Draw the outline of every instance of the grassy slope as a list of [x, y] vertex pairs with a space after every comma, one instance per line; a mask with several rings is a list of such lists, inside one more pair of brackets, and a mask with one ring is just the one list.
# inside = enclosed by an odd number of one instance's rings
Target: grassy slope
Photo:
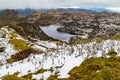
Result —
[[116, 53], [112, 50], [107, 54], [112, 55], [108, 58], [99, 57], [97, 58], [91, 58], [87, 59], [79, 66], [74, 67], [69, 73], [70, 77], [69, 76], [69, 80], [78, 80], [76, 79], [81, 80], [120, 80], [120, 57], [116, 56]]

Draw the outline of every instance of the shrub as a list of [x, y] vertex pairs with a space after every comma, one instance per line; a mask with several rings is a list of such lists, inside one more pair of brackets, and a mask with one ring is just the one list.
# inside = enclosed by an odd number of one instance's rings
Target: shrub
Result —
[[31, 48], [24, 50], [17, 53], [13, 55], [12, 55], [10, 59], [7, 59], [7, 62], [10, 63], [17, 61], [22, 60], [26, 58], [31, 54], [38, 54], [42, 53], [42, 51]]
[[106, 54], [112, 56], [113, 55], [117, 55], [117, 52], [113, 49], [112, 49]]
[[0, 50], [0, 52], [4, 52], [5, 48], [6, 47], [1, 47]]

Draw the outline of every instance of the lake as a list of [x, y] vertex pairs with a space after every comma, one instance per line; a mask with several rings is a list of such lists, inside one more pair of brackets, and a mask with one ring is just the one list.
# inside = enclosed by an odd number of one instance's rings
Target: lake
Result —
[[58, 28], [64, 27], [60, 25], [52, 25], [48, 26], [40, 27], [42, 29], [44, 33], [53, 38], [56, 39], [64, 41], [68, 41], [70, 38], [71, 37], [75, 36], [76, 35], [67, 34], [69, 33], [59, 32], [57, 31], [57, 27]]

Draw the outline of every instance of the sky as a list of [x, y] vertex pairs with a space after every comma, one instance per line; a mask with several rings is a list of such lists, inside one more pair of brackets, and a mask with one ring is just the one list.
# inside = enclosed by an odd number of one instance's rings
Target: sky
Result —
[[36, 9], [51, 8], [62, 8], [60, 7], [65, 8], [70, 7], [79, 8], [77, 7], [84, 8], [105, 8], [114, 10], [118, 10], [119, 12], [120, 8], [120, 0], [0, 0], [0, 9], [22, 9], [29, 8]]

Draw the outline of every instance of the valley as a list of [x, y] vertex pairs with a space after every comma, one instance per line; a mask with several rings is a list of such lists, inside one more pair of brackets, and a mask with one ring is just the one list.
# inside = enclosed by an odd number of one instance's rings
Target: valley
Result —
[[[84, 79], [82, 80], [92, 79], [97, 80], [97, 77], [88, 77], [90, 73], [89, 74], [89, 70], [90, 68], [91, 73], [93, 70], [93, 76], [98, 74], [94, 72], [100, 72], [98, 71], [104, 72], [104, 69], [106, 69], [110, 75], [115, 72], [119, 72], [120, 66], [118, 65], [115, 69], [110, 66], [114, 66], [113, 63], [115, 62], [119, 64], [120, 48], [120, 13], [98, 12], [59, 12], [55, 11], [51, 12], [35, 12], [29, 15], [25, 16], [20, 15], [16, 12], [13, 10], [6, 10], [2, 12], [0, 12], [0, 79], [5, 80], [10, 80], [8, 79], [13, 78], [16, 80], [69, 80]], [[99, 75], [98, 77], [102, 79], [104, 76], [100, 74]], [[88, 67], [86, 69], [86, 66], [92, 66], [93, 67], [88, 68]], [[83, 71], [88, 69], [88, 73]], [[113, 72], [110, 72], [111, 67], [113, 70]], [[113, 77], [120, 76], [118, 75], [117, 75]], [[97, 62], [101, 64], [97, 64], [97, 63]], [[108, 78], [112, 79], [111, 77]], [[90, 63], [91, 65], [88, 64]]]

